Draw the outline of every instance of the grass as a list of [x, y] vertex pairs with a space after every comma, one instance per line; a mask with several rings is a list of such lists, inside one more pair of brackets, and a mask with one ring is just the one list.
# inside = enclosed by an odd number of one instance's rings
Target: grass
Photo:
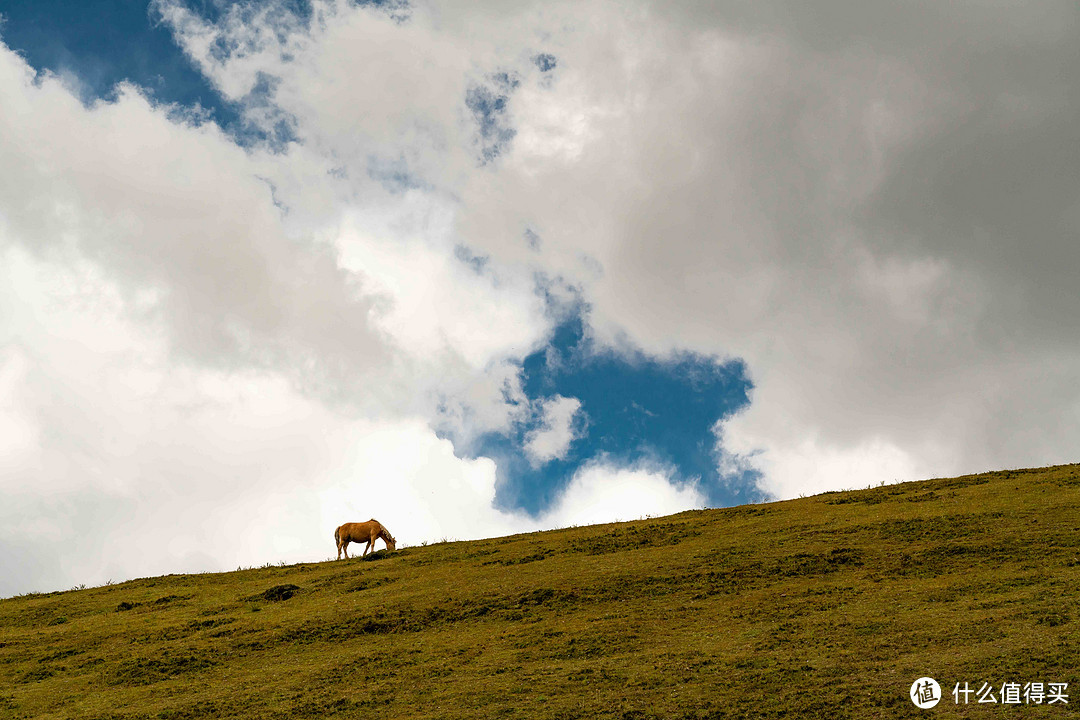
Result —
[[[0, 717], [23, 718], [456, 718], [837, 718], [1063, 716], [1080, 703], [1080, 465], [892, 485], [788, 501], [470, 542], [443, 543], [350, 560], [197, 575], [175, 575], [0, 601]], [[951, 693], [956, 682], [999, 687], [1004, 682], [1066, 682], [1077, 697], [1065, 705], [955, 705]], [[912, 681], [927, 674], [939, 680], [946, 697], [934, 710], [918, 710], [907, 697]]]

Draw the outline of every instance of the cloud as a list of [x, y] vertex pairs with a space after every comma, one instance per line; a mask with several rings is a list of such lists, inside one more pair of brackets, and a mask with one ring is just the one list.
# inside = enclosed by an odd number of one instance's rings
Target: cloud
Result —
[[382, 337], [366, 320], [371, 303], [325, 248], [298, 241], [286, 233], [268, 185], [257, 176], [257, 163], [211, 124], [192, 125], [142, 96], [134, 87], [120, 86], [116, 100], [83, 106], [55, 76], [36, 76], [17, 56], [5, 50], [0, 55], [0, 80], [9, 99], [0, 113], [5, 141], [0, 146], [1, 160], [11, 171], [0, 184], [4, 239], [50, 258], [93, 263], [97, 271], [118, 282], [115, 289], [144, 316], [160, 316], [173, 352], [199, 362], [296, 365], [315, 359], [326, 383], [344, 381], [338, 370], [346, 361], [353, 372], [372, 369], [387, 357]]
[[261, 128], [284, 122], [306, 150], [324, 158], [332, 156], [355, 183], [365, 183], [355, 172], [366, 167], [370, 157], [402, 161], [409, 174], [440, 185], [472, 165], [468, 148], [471, 130], [458, 115], [471, 75], [483, 72], [475, 66], [475, 49], [439, 29], [430, 13], [416, 7], [405, 23], [397, 13], [373, 4], [366, 6], [343, 2], [314, 2], [309, 22], [295, 15], [282, 3], [269, 3], [257, 8], [239, 3], [215, 21], [201, 16], [179, 1], [159, 0], [151, 7], [174, 32], [178, 44], [227, 99], [241, 103], [249, 120]]
[[[176, 571], [180, 568], [228, 569], [231, 562], [271, 559], [268, 545], [312, 512], [311, 488], [332, 466], [331, 441], [341, 420], [317, 401], [301, 396], [285, 376], [259, 369], [221, 370], [176, 363], [158, 326], [130, 318], [121, 293], [88, 264], [75, 267], [45, 262], [16, 247], [7, 247], [0, 262], [5, 313], [1, 326], [4, 351], [0, 355], [5, 424], [19, 429], [17, 447], [6, 449], [0, 482], [6, 502], [1, 510], [4, 543], [15, 545], [48, 545], [52, 559], [36, 577], [55, 588], [63, 577], [69, 584]], [[25, 589], [31, 577], [13, 574], [1, 590]], [[277, 498], [276, 514], [266, 515], [267, 498]]]
[[351, 428], [352, 441], [344, 462], [331, 483], [320, 492], [324, 516], [325, 535], [329, 539], [336, 524], [350, 520], [363, 520], [374, 517], [385, 523], [399, 540], [412, 545], [444, 539], [472, 539], [512, 533], [519, 527], [519, 517], [494, 509], [495, 480], [494, 465], [489, 459], [463, 460], [456, 457], [450, 442], [439, 438], [421, 421], [414, 420], [391, 425], [358, 423]]
[[556, 395], [541, 402], [539, 410], [540, 415], [539, 426], [532, 428], [525, 434], [523, 450], [534, 467], [547, 463], [554, 459], [564, 459], [572, 443], [581, 434], [581, 430], [575, 427], [575, 421], [581, 408], [581, 401], [576, 398], [569, 398]]
[[620, 468], [596, 464], [584, 467], [578, 472], [550, 511], [544, 515], [542, 525], [568, 526], [632, 520], [648, 516], [655, 517], [703, 507], [706, 499], [694, 486], [677, 487], [666, 474], [646, 469]]
[[449, 210], [418, 198], [413, 202], [406, 200], [400, 212], [426, 215], [424, 225], [416, 228], [390, 227], [366, 214], [348, 213], [329, 239], [337, 249], [338, 263], [380, 298], [370, 313], [375, 326], [394, 342], [395, 347], [413, 357], [445, 362], [444, 356], [449, 354], [476, 371], [509, 356], [519, 355], [539, 341], [547, 329], [545, 311], [532, 277], [510, 269], [477, 267], [462, 258], [450, 228]]
[[774, 2], [741, 7], [670, 5], [645, 16], [614, 12], [602, 26], [583, 19], [559, 38], [557, 74], [543, 87], [524, 84], [509, 100], [518, 135], [494, 172], [470, 176], [457, 226], [491, 257], [520, 258], [526, 251], [506, 240], [524, 223], [541, 238], [540, 263], [582, 288], [599, 342], [616, 346], [620, 336], [653, 355], [679, 348], [743, 359], [756, 389], [749, 406], [719, 426], [724, 449], [745, 453], [745, 466], [762, 472], [762, 489], [781, 497], [846, 485], [1072, 460], [1074, 450], [1061, 423], [1073, 430], [1080, 393], [1065, 386], [1076, 370], [1077, 337], [1067, 321], [1078, 309], [1069, 269], [1077, 265], [1077, 178], [1076, 7], [1048, 2], [1045, 16], [1023, 16], [1004, 6], [968, 12], [919, 4], [860, 8], [830, 4], [812, 18], [794, 3]]

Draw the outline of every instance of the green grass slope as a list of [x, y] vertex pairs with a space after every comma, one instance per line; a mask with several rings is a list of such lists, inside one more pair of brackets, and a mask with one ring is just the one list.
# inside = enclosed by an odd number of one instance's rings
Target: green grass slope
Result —
[[[137, 580], [104, 587], [0, 600], [0, 717], [23, 718], [614, 718], [646, 718], [1064, 717], [1080, 704], [1080, 592], [1080, 465], [916, 482], [774, 503], [485, 540], [412, 547], [366, 559]], [[998, 687], [1004, 682], [1069, 683], [1070, 704], [955, 704], [951, 691], [957, 682]], [[936, 709], [920, 710], [907, 697], [912, 681], [926, 674], [939, 680], [945, 697]]]

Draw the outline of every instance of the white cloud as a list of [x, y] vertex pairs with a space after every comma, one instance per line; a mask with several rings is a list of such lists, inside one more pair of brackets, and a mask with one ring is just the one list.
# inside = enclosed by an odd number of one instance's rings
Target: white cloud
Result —
[[391, 424], [356, 423], [347, 429], [350, 439], [344, 460], [329, 484], [319, 494], [325, 535], [329, 540], [335, 527], [343, 522], [360, 521], [373, 517], [385, 523], [399, 541], [411, 545], [448, 539], [464, 540], [512, 533], [520, 527], [521, 518], [493, 508], [496, 481], [494, 463], [488, 459], [463, 460], [455, 456], [451, 442], [440, 439], [420, 420]]
[[24, 470], [40, 445], [40, 427], [25, 416], [24, 405], [32, 400], [24, 390], [29, 370], [29, 361], [24, 352], [17, 348], [6, 348], [0, 355], [0, 473], [7, 475]]
[[[280, 113], [295, 122], [296, 132], [307, 150], [336, 160], [353, 182], [364, 184], [367, 165], [373, 157], [391, 161], [403, 160], [411, 173], [428, 182], [450, 182], [469, 167], [467, 128], [458, 112], [469, 81], [486, 70], [478, 65], [477, 49], [438, 29], [436, 21], [422, 6], [414, 8], [407, 23], [398, 22], [381, 9], [337, 1], [313, 2], [313, 20], [308, 30], [293, 22], [272, 2], [255, 11], [235, 5], [218, 25], [209, 23], [176, 1], [161, 0], [153, 4], [188, 55], [227, 98], [242, 102], [250, 118], [260, 124], [277, 122]], [[249, 96], [265, 78], [272, 78], [273, 87], [265, 88], [276, 112], [268, 116], [266, 99]]]
[[538, 426], [532, 429], [526, 434], [523, 448], [533, 466], [538, 467], [553, 460], [565, 458], [571, 444], [580, 434], [577, 421], [582, 403], [576, 398], [556, 395], [540, 403]]
[[53, 77], [35, 78], [20, 58], [5, 50], [0, 53], [0, 78], [7, 101], [0, 110], [0, 163], [11, 170], [0, 183], [3, 241], [73, 262], [88, 262], [116, 283], [119, 293], [137, 303], [144, 314], [159, 316], [173, 351], [203, 362], [261, 362], [300, 363], [316, 357], [327, 382], [335, 381], [333, 370], [345, 361], [356, 375], [379, 365], [386, 355], [382, 337], [366, 322], [370, 301], [322, 249], [287, 236], [267, 184], [257, 176], [253, 159], [211, 125], [193, 126], [176, 121], [165, 108], [155, 107], [131, 87], [121, 87], [117, 100], [84, 107]]
[[88, 267], [72, 269], [37, 260], [17, 248], [5, 248], [2, 262], [5, 352], [5, 423], [27, 430], [16, 454], [6, 449], [0, 483], [4, 496], [0, 540], [5, 546], [47, 542], [50, 556], [37, 567], [23, 567], [5, 577], [0, 593], [27, 589], [28, 576], [37, 576], [45, 588], [147, 574], [177, 571], [178, 561], [187, 569], [224, 569], [234, 562], [274, 559], [269, 541], [281, 532], [258, 527], [266, 497], [277, 497], [280, 526], [293, 529], [310, 510], [311, 489], [333, 462], [324, 439], [341, 422], [323, 406], [299, 396], [285, 378], [258, 370], [220, 371], [173, 363], [160, 334], [127, 316], [121, 294]]
[[678, 487], [662, 472], [645, 468], [617, 468], [598, 463], [581, 468], [552, 508], [544, 514], [542, 524], [561, 527], [633, 520], [649, 516], [655, 517], [703, 507], [706, 499], [694, 485]]
[[[450, 352], [476, 372], [508, 356], [525, 356], [546, 330], [542, 303], [535, 293], [533, 278], [489, 268], [478, 269], [458, 258], [448, 220], [435, 219], [414, 234], [386, 228], [365, 231], [359, 218], [346, 218], [335, 234], [341, 266], [363, 280], [366, 287], [390, 300], [385, 306], [377, 305], [372, 315], [376, 325], [400, 348], [416, 358], [437, 358]], [[420, 208], [418, 213], [437, 214], [434, 209]]]

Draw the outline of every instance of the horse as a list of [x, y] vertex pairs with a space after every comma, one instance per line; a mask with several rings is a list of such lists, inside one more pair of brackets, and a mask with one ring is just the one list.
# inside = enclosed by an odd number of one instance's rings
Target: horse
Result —
[[348, 560], [347, 545], [351, 542], [360, 543], [367, 542], [362, 557], [366, 555], [374, 546], [376, 540], [382, 538], [388, 550], [392, 551], [396, 549], [396, 540], [381, 523], [373, 518], [366, 522], [358, 523], [346, 523], [338, 527], [334, 533], [334, 537], [338, 552], [337, 559], [341, 559], [342, 552]]

